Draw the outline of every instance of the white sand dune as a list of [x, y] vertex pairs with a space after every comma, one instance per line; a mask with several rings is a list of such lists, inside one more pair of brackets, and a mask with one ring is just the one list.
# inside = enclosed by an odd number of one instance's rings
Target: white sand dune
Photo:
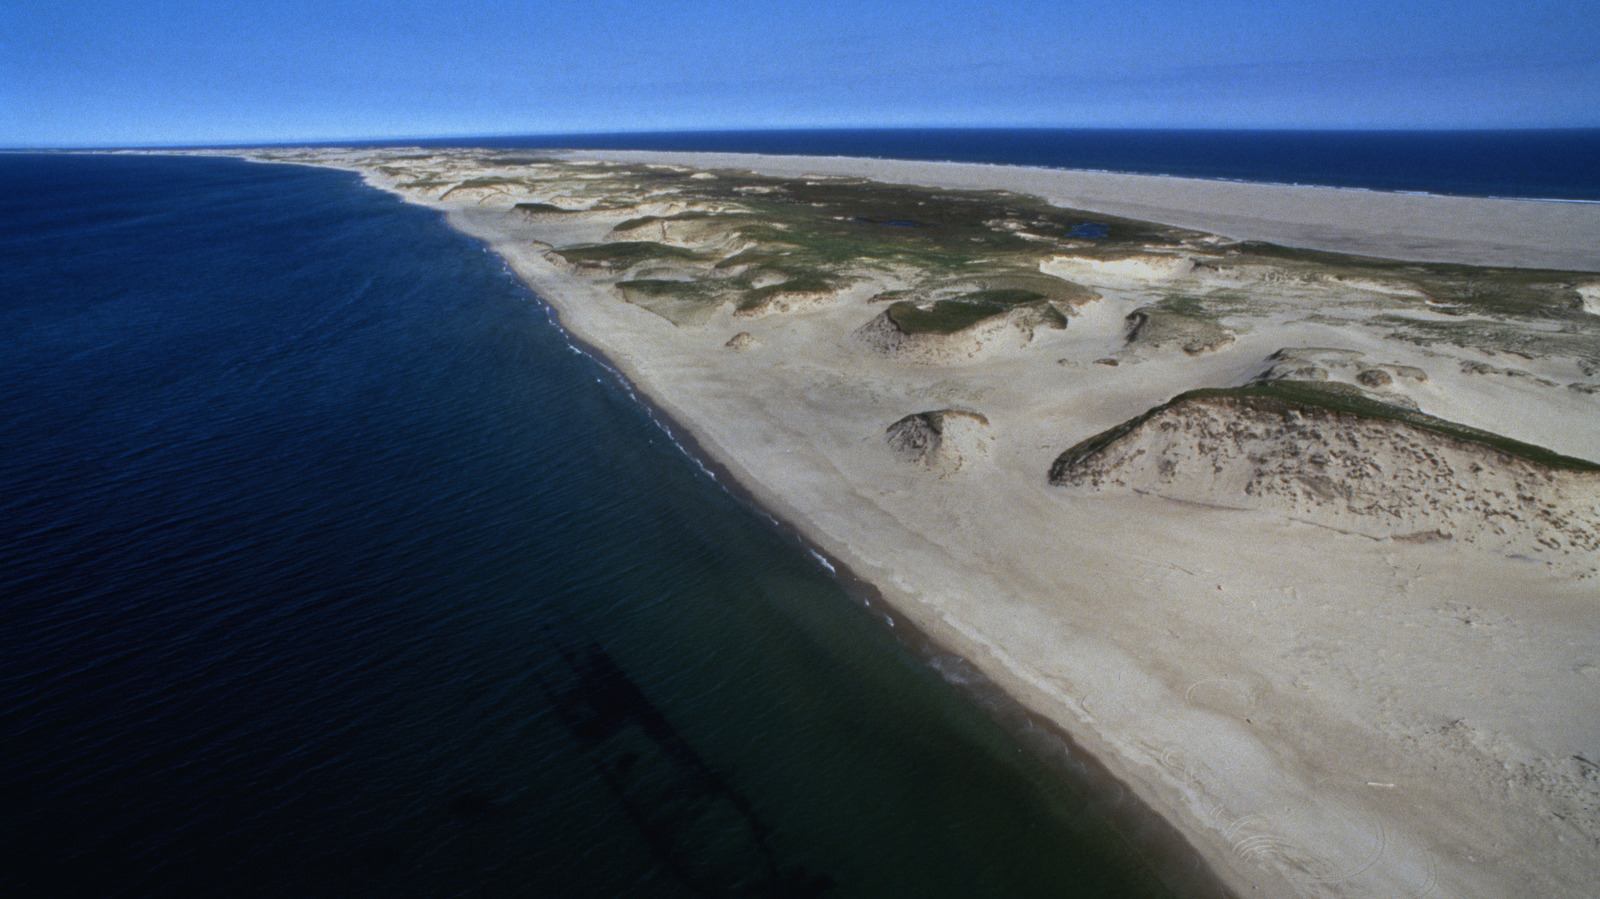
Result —
[[1268, 510], [1284, 517], [1370, 538], [1422, 542], [1457, 540], [1475, 549], [1543, 560], [1559, 568], [1575, 563], [1579, 574], [1592, 570], [1600, 545], [1600, 471], [1573, 471], [1541, 465], [1477, 442], [1431, 432], [1409, 424], [1293, 405], [1271, 397], [1199, 397], [1173, 403], [1085, 458], [1062, 458], [1052, 470], [1051, 483], [1089, 488], [1133, 490], [1220, 508]]
[[1054, 257], [1040, 264], [1040, 271], [1067, 280], [1096, 283], [1109, 282], [1120, 285], [1157, 283], [1172, 280], [1190, 274], [1196, 268], [1193, 260], [1181, 255], [1146, 254], [1134, 257], [1115, 259], [1098, 259], [1071, 257]]
[[935, 410], [906, 416], [887, 428], [886, 436], [890, 447], [906, 461], [920, 465], [946, 476], [983, 463], [991, 453], [993, 440], [987, 419], [979, 413], [960, 410]]
[[986, 319], [952, 333], [924, 333], [908, 332], [896, 324], [887, 310], [878, 314], [854, 332], [863, 345], [881, 354], [908, 361], [932, 364], [952, 364], [986, 357], [999, 348], [1024, 346], [1033, 339], [1037, 328], [1043, 327], [1038, 310], [1014, 309], [1006, 313]]

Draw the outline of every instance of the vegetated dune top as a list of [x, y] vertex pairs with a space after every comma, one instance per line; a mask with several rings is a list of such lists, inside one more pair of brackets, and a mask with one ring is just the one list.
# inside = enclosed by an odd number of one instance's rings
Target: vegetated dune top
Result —
[[1600, 272], [1600, 203], [1457, 197], [983, 164], [724, 153], [664, 153], [649, 151], [583, 151], [582, 158], [662, 162], [700, 166], [738, 168], [774, 175], [848, 175], [889, 182], [964, 189], [1003, 189], [1035, 194], [1059, 205], [1205, 231], [1238, 240], [1261, 240], [1291, 246], [1398, 259]]
[[1065, 452], [1051, 469], [1052, 484], [1135, 489], [1175, 499], [1221, 507], [1260, 509], [1375, 539], [1456, 540], [1524, 557], [1551, 552], [1590, 561], [1600, 552], [1600, 466], [1527, 447], [1495, 448], [1496, 438], [1397, 409], [1392, 413], [1361, 397], [1347, 409], [1318, 401], [1323, 385], [1278, 381], [1235, 390], [1194, 391]]

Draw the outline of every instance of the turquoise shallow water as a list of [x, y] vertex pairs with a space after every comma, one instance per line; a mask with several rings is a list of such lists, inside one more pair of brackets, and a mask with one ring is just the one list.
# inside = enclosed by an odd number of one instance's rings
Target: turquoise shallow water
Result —
[[0, 597], [0, 771], [11, 834], [0, 846], [0, 891], [6, 895], [537, 896], [1165, 896], [1060, 767], [1045, 766], [847, 592], [814, 556], [707, 476], [604, 368], [574, 350], [500, 261], [429, 213], [365, 188], [348, 174], [209, 159], [15, 156], [0, 159], [0, 383]]

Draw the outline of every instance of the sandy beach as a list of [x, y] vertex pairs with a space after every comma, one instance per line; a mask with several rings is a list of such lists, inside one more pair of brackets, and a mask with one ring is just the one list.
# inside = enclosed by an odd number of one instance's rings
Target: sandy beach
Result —
[[[1270, 277], [1059, 258], [1043, 268], [1095, 291], [1062, 328], [998, 328], [959, 353], [916, 353], [872, 337], [876, 310], [851, 294], [777, 311], [718, 307], [685, 325], [620, 297], [617, 288], [553, 257], [550, 248], [600, 240], [640, 209], [514, 216], [514, 203], [561, 201], [554, 189], [455, 190], [385, 170], [371, 151], [263, 157], [357, 169], [374, 185], [445, 212], [453, 226], [486, 242], [559, 314], [563, 328], [602, 353], [764, 506], [878, 589], [892, 607], [940, 646], [964, 658], [1033, 713], [1056, 723], [1186, 839], [1239, 896], [1590, 896], [1600, 864], [1600, 557], [1593, 547], [1594, 479], [1536, 468], [1514, 487], [1420, 484], [1400, 504], [1437, 494], [1432, 510], [1401, 528], [1247, 491], [1230, 500], [1227, 461], [1179, 438], [1125, 447], [1130, 459], [1159, 451], [1206, 474], [1173, 487], [1173, 464], [1148, 475], [1107, 461], [1106, 483], [1052, 483], [1052, 465], [1068, 449], [1194, 388], [1240, 385], [1301, 361], [1335, 380], [1362, 377], [1426, 413], [1589, 462], [1600, 460], [1600, 409], [1587, 361], [1560, 352], [1515, 354], [1439, 346], [1309, 314], [1259, 316], [1199, 349], [1130, 344], [1129, 317], [1149, 307], [1154, 283], [1194, 284], [1219, 296], [1289, 290], [1294, 302], [1317, 304], [1332, 281], [1279, 286]], [[596, 152], [561, 158], [677, 165], [711, 181], [727, 170], [797, 177], [846, 176], [947, 189], [1015, 190], [1063, 206], [1248, 240], [1397, 259], [1571, 270], [1575, 303], [1600, 304], [1600, 248], [1600, 204], [1461, 199], [972, 165], [696, 154]], [[1477, 497], [1538, 483], [1558, 517], [1478, 528]], [[1329, 295], [1377, 305], [1395, 285], [1349, 281]], [[1418, 452], [1457, 469], [1498, 466], [1469, 445], [1459, 459], [1430, 444]], [[1365, 433], [1360, 449], [1394, 473], [1411, 456]], [[1289, 451], [1269, 432], [1251, 459]], [[1194, 415], [1160, 433], [1186, 434]]]

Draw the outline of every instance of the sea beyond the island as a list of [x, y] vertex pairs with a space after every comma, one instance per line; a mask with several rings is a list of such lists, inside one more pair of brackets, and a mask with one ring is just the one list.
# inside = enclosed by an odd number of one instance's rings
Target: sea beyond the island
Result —
[[[8, 339], [0, 355], [0, 412], [8, 423], [0, 468], [0, 716], [7, 736], [0, 763], [11, 834], [0, 849], [0, 891], [6, 895], [621, 896], [771, 895], [883, 896], [1170, 896], [1107, 819], [1072, 757], [1044, 760], [1001, 707], [974, 701], [963, 663], [900, 642], [881, 614], [802, 544], [703, 469], [606, 366], [575, 348], [528, 289], [478, 243], [447, 228], [441, 216], [365, 187], [354, 174], [220, 159], [124, 156], [0, 155], [0, 307]], [[659, 148], [927, 157], [928, 137], [907, 131], [836, 139], [807, 134], [660, 138]], [[1600, 200], [1599, 132], [1579, 132], [1561, 191], [1508, 190], [1496, 166], [1452, 193]], [[626, 757], [593, 740], [594, 711], [641, 736]], [[983, 161], [1052, 165], [988, 132]], [[1130, 155], [1088, 167], [1138, 171]], [[1265, 165], [1243, 180], [1294, 180]]]
[[1326, 131], [900, 128], [584, 134], [370, 142], [373, 146], [394, 145], [651, 150], [860, 157], [1011, 165], [1235, 181], [1466, 196], [1600, 202], [1600, 129], [1425, 131]]

